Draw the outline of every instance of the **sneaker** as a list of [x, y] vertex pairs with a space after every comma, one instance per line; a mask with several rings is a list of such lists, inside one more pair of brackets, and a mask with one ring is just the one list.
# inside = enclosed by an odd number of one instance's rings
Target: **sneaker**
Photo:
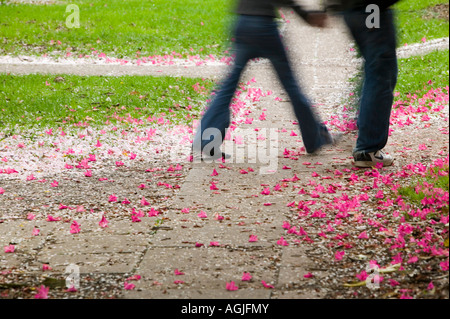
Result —
[[392, 165], [394, 161], [393, 157], [385, 153], [381, 150], [378, 150], [378, 151], [366, 153], [362, 151], [360, 152], [354, 152], [353, 155], [355, 163], [355, 166], [358, 167], [365, 168], [374, 167], [378, 164], [382, 164], [384, 167]]

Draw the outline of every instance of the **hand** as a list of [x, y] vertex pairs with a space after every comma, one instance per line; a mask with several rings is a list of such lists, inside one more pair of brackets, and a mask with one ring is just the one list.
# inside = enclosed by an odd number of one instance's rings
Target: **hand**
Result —
[[314, 27], [318, 27], [322, 28], [326, 27], [327, 18], [327, 14], [325, 13], [309, 13], [306, 18], [306, 22], [310, 25]]

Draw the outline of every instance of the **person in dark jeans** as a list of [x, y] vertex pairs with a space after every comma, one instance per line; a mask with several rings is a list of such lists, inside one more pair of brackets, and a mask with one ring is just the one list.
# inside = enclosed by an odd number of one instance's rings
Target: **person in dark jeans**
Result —
[[242, 73], [250, 59], [258, 58], [266, 58], [270, 60], [277, 74], [293, 105], [295, 115], [298, 121], [305, 148], [308, 153], [314, 153], [325, 145], [333, 143], [334, 139], [313, 111], [310, 103], [300, 89], [292, 69], [283, 43], [281, 39], [276, 20], [276, 9], [281, 6], [289, 6], [300, 16], [311, 25], [319, 27], [325, 27], [326, 14], [322, 12], [307, 12], [297, 5], [294, 0], [239, 0], [236, 10], [238, 17], [235, 29], [235, 40], [234, 47], [236, 54], [235, 61], [231, 71], [220, 86], [216, 95], [210, 104], [201, 120], [200, 125], [194, 137], [193, 146], [193, 152], [194, 158], [209, 158], [218, 159], [226, 155], [219, 151], [230, 123], [230, 105]]
[[[372, 167], [378, 164], [389, 166], [393, 164], [394, 158], [383, 151], [388, 141], [391, 110], [394, 97], [394, 90], [397, 82], [398, 70], [396, 51], [396, 31], [393, 11], [390, 7], [399, 0], [341, 0], [344, 5], [342, 11], [344, 20], [364, 59], [364, 79], [359, 108], [359, 114], [357, 119], [358, 135], [356, 145], [353, 151], [355, 166], [360, 167]], [[375, 12], [367, 9], [367, 5], [376, 4], [379, 9], [379, 22], [377, 27], [367, 23], [369, 16]]]

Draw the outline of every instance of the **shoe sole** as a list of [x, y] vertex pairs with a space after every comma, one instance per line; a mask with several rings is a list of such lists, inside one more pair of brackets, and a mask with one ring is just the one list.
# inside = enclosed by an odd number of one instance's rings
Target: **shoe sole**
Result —
[[[382, 162], [364, 161], [355, 161], [355, 163], [354, 163], [356, 167], [365, 168], [375, 167], [378, 163], [382, 163]], [[385, 167], [392, 166], [394, 161], [390, 161], [392, 162], [384, 163], [383, 162], [383, 167]]]

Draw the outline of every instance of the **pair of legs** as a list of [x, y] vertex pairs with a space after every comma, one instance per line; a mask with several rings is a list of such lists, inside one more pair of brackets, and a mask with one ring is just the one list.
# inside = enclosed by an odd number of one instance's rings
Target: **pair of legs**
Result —
[[203, 116], [198, 130], [194, 138], [193, 151], [204, 152], [213, 149], [217, 150], [223, 142], [227, 129], [230, 124], [230, 105], [241, 76], [249, 60], [260, 57], [270, 60], [284, 88], [288, 94], [292, 102], [295, 115], [298, 121], [306, 151], [311, 154], [326, 144], [331, 143], [331, 137], [326, 127], [321, 124], [311, 108], [310, 103], [301, 91], [292, 70], [283, 44], [281, 40], [276, 21], [272, 17], [241, 15], [237, 22], [235, 33], [235, 46], [236, 56], [233, 68], [221, 85], [215, 97]]
[[394, 90], [397, 82], [398, 68], [396, 53], [396, 33], [393, 13], [390, 9], [380, 11], [380, 28], [370, 28], [365, 24], [369, 13], [365, 13], [365, 7], [344, 12], [344, 20], [356, 42], [365, 61], [364, 66], [364, 82], [361, 96], [359, 112], [357, 123], [359, 132], [358, 137], [354, 151], [354, 154], [366, 154], [381, 151], [386, 145], [388, 140], [389, 132], [390, 116], [392, 107]]

